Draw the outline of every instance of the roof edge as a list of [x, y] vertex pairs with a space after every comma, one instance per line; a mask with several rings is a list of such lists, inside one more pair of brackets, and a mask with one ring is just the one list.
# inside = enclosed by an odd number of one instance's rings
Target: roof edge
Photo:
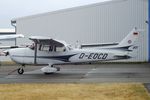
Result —
[[113, 3], [123, 2], [124, 1], [129, 1], [127, 0], [110, 0], [112, 1], [108, 1], [96, 3], [84, 5], [75, 7], [62, 9], [54, 11], [46, 12], [38, 14], [31, 15], [22, 17], [14, 18], [10, 21], [13, 23], [16, 23], [17, 20], [25, 19], [29, 18], [33, 18], [46, 15], [49, 14], [56, 14], [62, 12], [70, 11], [75, 10], [86, 8], [93, 7], [97, 6], [102, 5]]

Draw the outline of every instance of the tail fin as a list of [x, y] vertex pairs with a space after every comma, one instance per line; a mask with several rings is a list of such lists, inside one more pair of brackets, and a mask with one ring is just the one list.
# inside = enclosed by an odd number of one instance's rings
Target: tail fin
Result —
[[136, 41], [139, 36], [139, 32], [136, 27], [122, 40], [118, 45], [118, 47], [124, 47], [133, 46], [135, 41]]

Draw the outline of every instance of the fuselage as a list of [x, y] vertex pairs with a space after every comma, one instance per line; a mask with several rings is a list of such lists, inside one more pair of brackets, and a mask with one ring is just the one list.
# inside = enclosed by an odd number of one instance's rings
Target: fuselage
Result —
[[[129, 52], [126, 51], [105, 49], [104, 48], [102, 49], [87, 48], [85, 49], [67, 49], [63, 51], [57, 51], [41, 50], [37, 50], [36, 60], [36, 64], [57, 64], [70, 63], [74, 63], [91, 62], [102, 61], [117, 60], [121, 59], [125, 59], [129, 58], [127, 57]], [[35, 51], [32, 49], [28, 47], [24, 48], [17, 48], [9, 50], [9, 54], [11, 59], [15, 62], [21, 64], [34, 64], [35, 55]]]

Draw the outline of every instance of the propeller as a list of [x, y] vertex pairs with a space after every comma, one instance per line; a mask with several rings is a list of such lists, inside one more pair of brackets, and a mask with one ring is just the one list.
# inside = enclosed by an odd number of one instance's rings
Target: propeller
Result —
[[5, 50], [0, 52], [0, 56], [8, 56], [9, 54], [9, 50]]

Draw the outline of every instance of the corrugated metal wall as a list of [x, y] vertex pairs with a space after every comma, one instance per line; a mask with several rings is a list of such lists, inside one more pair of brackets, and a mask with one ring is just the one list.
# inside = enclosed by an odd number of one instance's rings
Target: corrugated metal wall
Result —
[[[148, 0], [118, 0], [116, 1], [96, 4], [83, 7], [73, 8], [65, 10], [53, 12], [48, 13], [39, 15], [32, 16], [18, 19], [16, 19], [17, 23], [17, 33], [21, 33], [27, 35], [25, 36], [37, 35], [48, 36], [54, 38], [61, 39], [59, 40], [64, 40], [69, 43], [72, 44], [76, 43], [77, 40], [81, 43], [102, 43], [119, 42], [133, 29], [131, 28], [137, 27], [141, 29], [145, 29], [145, 30], [140, 36], [140, 38], [138, 42], [139, 48], [135, 53], [136, 57], [130, 60], [131, 61], [148, 61], [148, 24], [144, 22], [149, 19], [148, 18]], [[27, 40], [20, 40], [18, 41], [22, 41], [18, 43], [25, 43], [23, 42]]]

